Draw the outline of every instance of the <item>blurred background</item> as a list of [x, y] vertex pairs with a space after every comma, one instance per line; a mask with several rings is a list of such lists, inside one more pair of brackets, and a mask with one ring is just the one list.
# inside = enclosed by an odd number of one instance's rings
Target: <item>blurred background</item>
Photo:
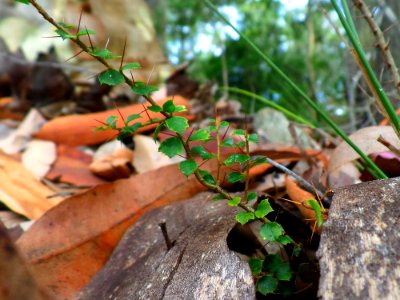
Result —
[[[189, 98], [193, 97], [199, 86], [212, 83], [219, 87], [238, 87], [260, 95], [277, 103], [318, 124], [320, 120], [309, 109], [294, 91], [287, 87], [265, 62], [261, 61], [238, 36], [200, 1], [160, 0], [124, 0], [110, 1], [88, 0], [46, 0], [40, 2], [56, 19], [67, 23], [78, 24], [79, 16], [83, 11], [81, 24], [95, 31], [94, 43], [107, 48], [115, 54], [121, 54], [125, 40], [127, 38], [126, 61], [139, 61], [144, 68], [133, 75], [161, 86], [171, 75], [180, 77], [176, 86], [169, 92], [181, 94]], [[215, 0], [215, 4], [224, 15], [257, 45], [279, 66], [317, 103], [321, 106], [348, 132], [379, 122], [382, 118], [374, 105], [368, 89], [346, 46], [342, 28], [329, 1], [319, 0]], [[93, 79], [102, 67], [82, 55], [69, 59], [79, 51], [66, 41], [54, 37], [54, 31], [31, 7], [8, 0], [0, 0], [0, 37], [7, 43], [0, 52], [3, 56], [21, 49], [25, 58], [30, 61], [35, 60], [39, 52], [46, 52], [53, 44], [60, 62], [71, 59], [65, 64], [74, 65], [78, 69], [65, 69], [70, 72], [77, 72], [79, 80]], [[399, 28], [400, 3], [396, 0], [369, 0], [370, 9], [386, 34], [395, 58], [399, 64]], [[374, 39], [360, 14], [351, 7], [360, 36], [371, 62], [397, 108], [399, 103], [393, 86], [387, 78], [383, 62], [374, 45]], [[220, 90], [213, 94], [213, 99], [234, 99], [241, 102], [243, 111], [250, 113], [257, 111], [264, 105], [257, 100]]]

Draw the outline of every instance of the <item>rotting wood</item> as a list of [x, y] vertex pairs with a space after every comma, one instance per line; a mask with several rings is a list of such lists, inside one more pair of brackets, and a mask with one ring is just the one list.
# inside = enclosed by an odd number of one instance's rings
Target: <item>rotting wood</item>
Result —
[[322, 232], [319, 252], [321, 274], [319, 292], [320, 297], [325, 300], [336, 299], [400, 299], [400, 182], [400, 178], [375, 181], [351, 186], [337, 190], [334, 196], [328, 219]]

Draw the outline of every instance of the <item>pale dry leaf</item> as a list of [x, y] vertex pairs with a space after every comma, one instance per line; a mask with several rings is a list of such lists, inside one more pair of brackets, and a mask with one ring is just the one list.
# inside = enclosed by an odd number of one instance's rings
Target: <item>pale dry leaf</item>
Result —
[[[400, 148], [400, 142], [392, 127], [388, 126], [371, 126], [359, 130], [349, 136], [350, 139], [367, 155], [375, 153], [383, 152], [389, 150], [383, 145], [377, 141], [378, 137], [381, 135], [387, 140], [395, 147]], [[331, 174], [341, 167], [359, 158], [359, 156], [347, 143], [343, 142], [334, 150], [329, 162], [328, 173]]]
[[50, 170], [52, 165], [55, 161], [57, 157], [57, 153], [56, 146], [53, 142], [49, 141], [35, 140], [30, 141], [22, 155], [22, 162], [25, 168], [29, 170], [37, 179], [43, 179]]

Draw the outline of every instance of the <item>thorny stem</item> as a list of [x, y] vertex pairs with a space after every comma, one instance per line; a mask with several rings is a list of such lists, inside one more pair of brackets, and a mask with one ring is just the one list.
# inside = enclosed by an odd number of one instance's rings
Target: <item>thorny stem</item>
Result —
[[[214, 185], [207, 182], [203, 179], [198, 168], [194, 173], [197, 180], [204, 186], [211, 190], [224, 196], [226, 200], [231, 200], [233, 197], [219, 185]], [[43, 17], [46, 20], [54, 26], [59, 30], [67, 34], [70, 34], [52, 18], [35, 0], [29, 0], [29, 1]], [[100, 57], [96, 56], [90, 54], [91, 50], [78, 38], [71, 38], [69, 39], [84, 51], [90, 55], [108, 69], [113, 69], [113, 67], [104, 59]], [[188, 159], [194, 160], [190, 150], [189, 143], [185, 139], [182, 134], [176, 133], [176, 135], [181, 142], [185, 150]], [[248, 212], [254, 213], [256, 211], [250, 207], [242, 202], [238, 204], [239, 207]], [[130, 87], [134, 86], [134, 81], [121, 72], [124, 77], [125, 81]], [[143, 95], [147, 102], [154, 106], [157, 106], [157, 103], [153, 100], [151, 96]], [[167, 118], [171, 118], [173, 114], [163, 111], [159, 112]], [[268, 223], [271, 222], [265, 217], [263, 217], [258, 219], [264, 223]]]
[[[250, 165], [250, 159], [246, 161], [245, 172], [246, 172], [245, 177], [245, 187], [244, 202], [247, 203], [247, 201], [249, 185], [250, 177], [249, 179]], [[248, 135], [247, 116], [246, 114], [245, 131], [245, 150], [247, 155], [249, 155], [250, 151], [249, 146]]]

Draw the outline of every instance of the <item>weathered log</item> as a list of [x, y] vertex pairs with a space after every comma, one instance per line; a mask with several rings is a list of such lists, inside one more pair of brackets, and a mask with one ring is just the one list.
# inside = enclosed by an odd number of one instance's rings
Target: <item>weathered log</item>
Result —
[[[234, 216], [237, 209], [228, 207], [224, 201], [216, 202], [211, 200], [211, 193], [202, 193], [190, 200], [154, 210], [145, 215], [130, 227], [105, 266], [78, 295], [77, 299], [233, 299], [255, 299], [255, 290], [252, 275], [247, 262], [242, 260], [228, 248], [226, 239], [228, 234], [235, 224]], [[159, 224], [165, 222], [168, 239], [164, 238]], [[166, 240], [169, 239], [173, 247], [168, 250]]]
[[323, 300], [334, 299], [400, 299], [400, 178], [375, 181], [351, 186], [336, 191], [333, 200], [328, 219], [324, 225], [318, 255], [320, 259], [321, 278], [320, 279], [319, 294]]

